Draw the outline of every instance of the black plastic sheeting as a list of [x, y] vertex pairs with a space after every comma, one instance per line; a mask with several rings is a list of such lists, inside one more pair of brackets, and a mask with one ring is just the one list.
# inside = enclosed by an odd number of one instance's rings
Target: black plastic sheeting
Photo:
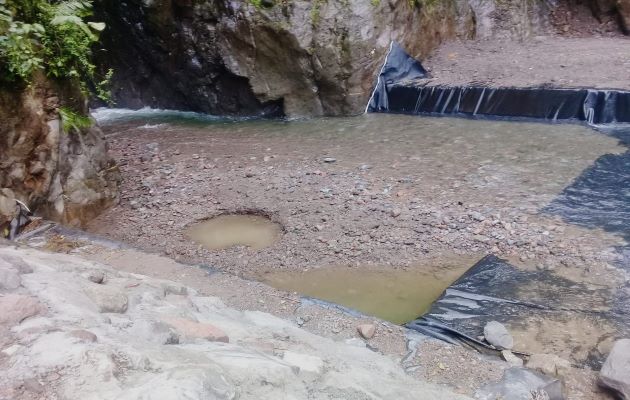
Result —
[[[624, 321], [630, 310], [630, 299], [622, 296], [612, 296], [609, 288], [594, 289], [586, 285], [573, 282], [558, 276], [548, 271], [529, 271], [520, 269], [497, 257], [490, 255], [483, 258], [446, 290], [425, 315], [407, 324], [406, 327], [422, 333], [448, 342], [469, 345], [483, 351], [484, 344], [478, 341], [477, 337], [483, 334], [483, 327], [489, 321], [509, 322], [512, 328], [520, 323], [524, 326], [541, 320], [564, 321], [570, 319], [587, 320], [596, 327], [604, 324], [614, 326], [621, 332], [630, 332]], [[600, 367], [604, 357], [594, 346], [584, 364], [594, 367]]]
[[[446, 290], [425, 315], [407, 324], [409, 328], [445, 341], [470, 346], [481, 351], [493, 351], [487, 343], [478, 340], [486, 323], [493, 320], [507, 323], [513, 327], [542, 321], [564, 323], [571, 320], [596, 326], [611, 326], [621, 335], [630, 335], [630, 288], [603, 288], [597, 289], [565, 279], [550, 271], [528, 271], [520, 269], [494, 256], [486, 256]], [[605, 134], [618, 138], [622, 145], [630, 146], [630, 92], [615, 90], [573, 89], [541, 87], [531, 88], [444, 87], [430, 85], [425, 69], [396, 44], [392, 44], [365, 112], [379, 112], [430, 115], [460, 116], [491, 119], [531, 119], [554, 122], [580, 122], [588, 124]], [[600, 157], [540, 212], [559, 216], [569, 223], [591, 228], [600, 228], [614, 233], [630, 241], [630, 151], [620, 154], [607, 154]], [[604, 357], [594, 345], [583, 364], [599, 369]], [[630, 247], [619, 248], [620, 267], [630, 271]], [[598, 341], [611, 339], [603, 333]]]
[[505, 118], [523, 118], [556, 121], [576, 120], [594, 124], [630, 123], [630, 92], [615, 90], [574, 89], [539, 87], [531, 88], [494, 88], [467, 86], [463, 87], [432, 86], [426, 80], [427, 74], [421, 63], [408, 55], [394, 42], [378, 77], [376, 86], [365, 112], [382, 112], [395, 113], [481, 116]]
[[[567, 222], [590, 228], [600, 228], [624, 237], [626, 241], [630, 242], [630, 151], [620, 154], [605, 154], [598, 158], [591, 166], [586, 169], [547, 206], [541, 212], [560, 216]], [[616, 127], [614, 128], [599, 128], [605, 133], [618, 138], [621, 144], [630, 145], [630, 127]], [[630, 261], [626, 266], [630, 272]]]

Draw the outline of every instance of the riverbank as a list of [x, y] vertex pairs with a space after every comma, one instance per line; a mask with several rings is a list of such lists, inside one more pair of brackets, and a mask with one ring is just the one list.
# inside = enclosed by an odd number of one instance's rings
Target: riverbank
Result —
[[[64, 394], [69, 398], [120, 398], [151, 392], [153, 379], [164, 381], [177, 399], [184, 391], [194, 399], [206, 393], [199, 383], [208, 379], [216, 384], [215, 373], [222, 375], [224, 394], [240, 390], [239, 398], [258, 398], [265, 393], [272, 397], [277, 384], [303, 398], [301, 391], [317, 378], [318, 385], [310, 392], [315, 398], [341, 392], [344, 398], [387, 398], [394, 391], [402, 389], [412, 398], [457, 398], [455, 393], [472, 395], [484, 385], [498, 381], [511, 365], [499, 359], [478, 354], [467, 349], [424, 337], [372, 318], [358, 317], [275, 290], [262, 284], [193, 266], [180, 264], [168, 258], [85, 238], [78, 242], [69, 234], [65, 237], [36, 235], [27, 240], [33, 245], [49, 249], [42, 251], [22, 246], [0, 247], [0, 259], [17, 269], [21, 285], [0, 297], [4, 316], [21, 315], [20, 322], [5, 319], [0, 326], [4, 329], [0, 367], [0, 398], [22, 399], [49, 398]], [[571, 368], [563, 371], [562, 376], [569, 399], [610, 399], [597, 385], [595, 371]], [[219, 329], [230, 341], [226, 346], [222, 334], [195, 339], [192, 332], [160, 321], [171, 315], [197, 320], [197, 332]], [[191, 351], [197, 352], [194, 364], [210, 370], [210, 375], [198, 375], [187, 358], [185, 376], [174, 371], [184, 368], [179, 359], [190, 357]], [[382, 388], [373, 388], [374, 379], [360, 380], [387, 370], [388, 377]], [[374, 324], [375, 336], [366, 340], [357, 333], [357, 326]], [[7, 308], [5, 302], [18, 296], [33, 307]], [[247, 370], [240, 369], [238, 359], [248, 356]], [[280, 374], [276, 368], [293, 368], [293, 374]], [[369, 373], [360, 365], [365, 356], [370, 364]], [[338, 373], [344, 374], [343, 384], [331, 378]], [[265, 373], [258, 369], [259, 364], [270, 368]], [[235, 382], [242, 382], [240, 389], [230, 386]], [[111, 307], [99, 314], [98, 306]], [[260, 383], [261, 376], [274, 385]], [[51, 340], [55, 340], [55, 346], [43, 346]], [[72, 253], [55, 255], [50, 250]], [[115, 310], [116, 303], [126, 310]]]

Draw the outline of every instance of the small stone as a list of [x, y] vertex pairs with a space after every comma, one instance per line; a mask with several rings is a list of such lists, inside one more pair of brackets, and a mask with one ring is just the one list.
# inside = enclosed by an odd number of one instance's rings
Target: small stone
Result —
[[128, 299], [125, 293], [117, 289], [103, 285], [91, 285], [84, 290], [88, 297], [94, 302], [101, 313], [124, 313], [127, 311], [128, 303]]
[[72, 337], [76, 338], [83, 342], [88, 343], [93, 343], [97, 341], [97, 336], [93, 333], [89, 331], [85, 330], [74, 330], [68, 333], [68, 335]]
[[523, 366], [523, 360], [515, 355], [509, 350], [502, 350], [501, 352], [503, 359], [507, 362], [512, 366], [521, 367]]
[[375, 336], [376, 326], [373, 324], [362, 324], [357, 326], [357, 330], [360, 335], [364, 338], [366, 339], [370, 339]]
[[104, 282], [105, 278], [105, 274], [101, 271], [96, 270], [98, 271], [92, 271], [88, 276], [88, 280], [97, 284], [101, 284]]
[[546, 375], [556, 377], [564, 375], [566, 371], [571, 368], [570, 362], [552, 354], [532, 354], [530, 357], [526, 365], [527, 368], [541, 372]]
[[622, 400], [630, 400], [630, 339], [620, 339], [614, 343], [613, 347], [601, 369], [599, 377], [599, 381], [602, 385], [615, 391]]
[[41, 312], [42, 308], [38, 301], [34, 298], [28, 296], [9, 294], [0, 297], [0, 324], [6, 324], [10, 326], [14, 324], [22, 322], [24, 320]]
[[325, 163], [335, 163], [337, 160], [334, 158], [330, 157], [327, 157], [323, 158], [323, 160]]
[[401, 215], [401, 210], [399, 208], [395, 208], [391, 211], [390, 215], [395, 218]]
[[513, 346], [513, 338], [503, 324], [496, 321], [490, 321], [485, 325], [484, 330], [484, 335], [487, 342], [500, 349], [511, 349]]
[[214, 342], [220, 342], [229, 343], [229, 338], [226, 333], [216, 326], [206, 323], [202, 323], [183, 318], [167, 318], [162, 321], [174, 328], [181, 336], [190, 339], [203, 339]]

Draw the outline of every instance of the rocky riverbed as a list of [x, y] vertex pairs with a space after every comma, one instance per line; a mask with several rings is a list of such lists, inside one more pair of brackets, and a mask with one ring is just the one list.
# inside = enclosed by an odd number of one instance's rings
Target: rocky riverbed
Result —
[[[421, 271], [453, 257], [479, 257], [491, 253], [509, 260], [520, 269], [541, 271], [602, 291], [595, 305], [587, 296], [566, 298], [565, 309], [608, 310], [629, 282], [615, 247], [625, 243], [623, 238], [601, 230], [578, 227], [541, 211], [602, 154], [625, 152], [617, 140], [580, 126], [473, 121], [379, 115], [370, 115], [356, 118], [304, 121], [185, 121], [174, 119], [115, 123], [104, 127], [125, 177], [121, 203], [91, 223], [89, 231], [188, 263], [201, 264], [235, 275], [261, 281], [273, 273], [325, 267], [379, 270], [402, 269]], [[578, 363], [584, 363], [593, 349], [603, 356], [621, 333], [616, 326], [585, 318], [552, 318], [548, 316], [509, 327], [529, 351], [554, 353]], [[185, 234], [186, 227], [215, 215], [240, 212], [264, 214], [285, 227], [280, 241], [261, 251], [240, 247], [210, 251], [191, 241]]]

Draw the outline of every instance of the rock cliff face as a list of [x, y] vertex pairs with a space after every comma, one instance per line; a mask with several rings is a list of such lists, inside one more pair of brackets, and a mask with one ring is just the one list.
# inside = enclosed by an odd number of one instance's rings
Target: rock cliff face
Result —
[[395, 40], [414, 56], [423, 58], [446, 38], [512, 37], [544, 32], [548, 26], [545, 2], [535, 0], [519, 0], [507, 3], [491, 0], [447, 0], [443, 1], [377, 0], [233, 0], [129, 0], [122, 2], [103, 1], [96, 1], [97, 16], [109, 24], [102, 37], [104, 48], [99, 54], [102, 68], [114, 67], [114, 96], [118, 106], [135, 108], [143, 106], [183, 109], [218, 114], [255, 114], [299, 116], [355, 114], [362, 112], [370, 95], [376, 74], [391, 41]]
[[15, 207], [14, 199], [18, 199], [48, 218], [73, 225], [80, 225], [93, 217], [117, 198], [117, 172], [107, 154], [107, 148], [101, 132], [96, 126], [79, 132], [64, 132], [59, 114], [59, 108], [62, 103], [87, 113], [85, 101], [76, 89], [55, 84], [39, 77], [29, 88], [0, 88], [0, 189], [0, 224], [12, 218]]

